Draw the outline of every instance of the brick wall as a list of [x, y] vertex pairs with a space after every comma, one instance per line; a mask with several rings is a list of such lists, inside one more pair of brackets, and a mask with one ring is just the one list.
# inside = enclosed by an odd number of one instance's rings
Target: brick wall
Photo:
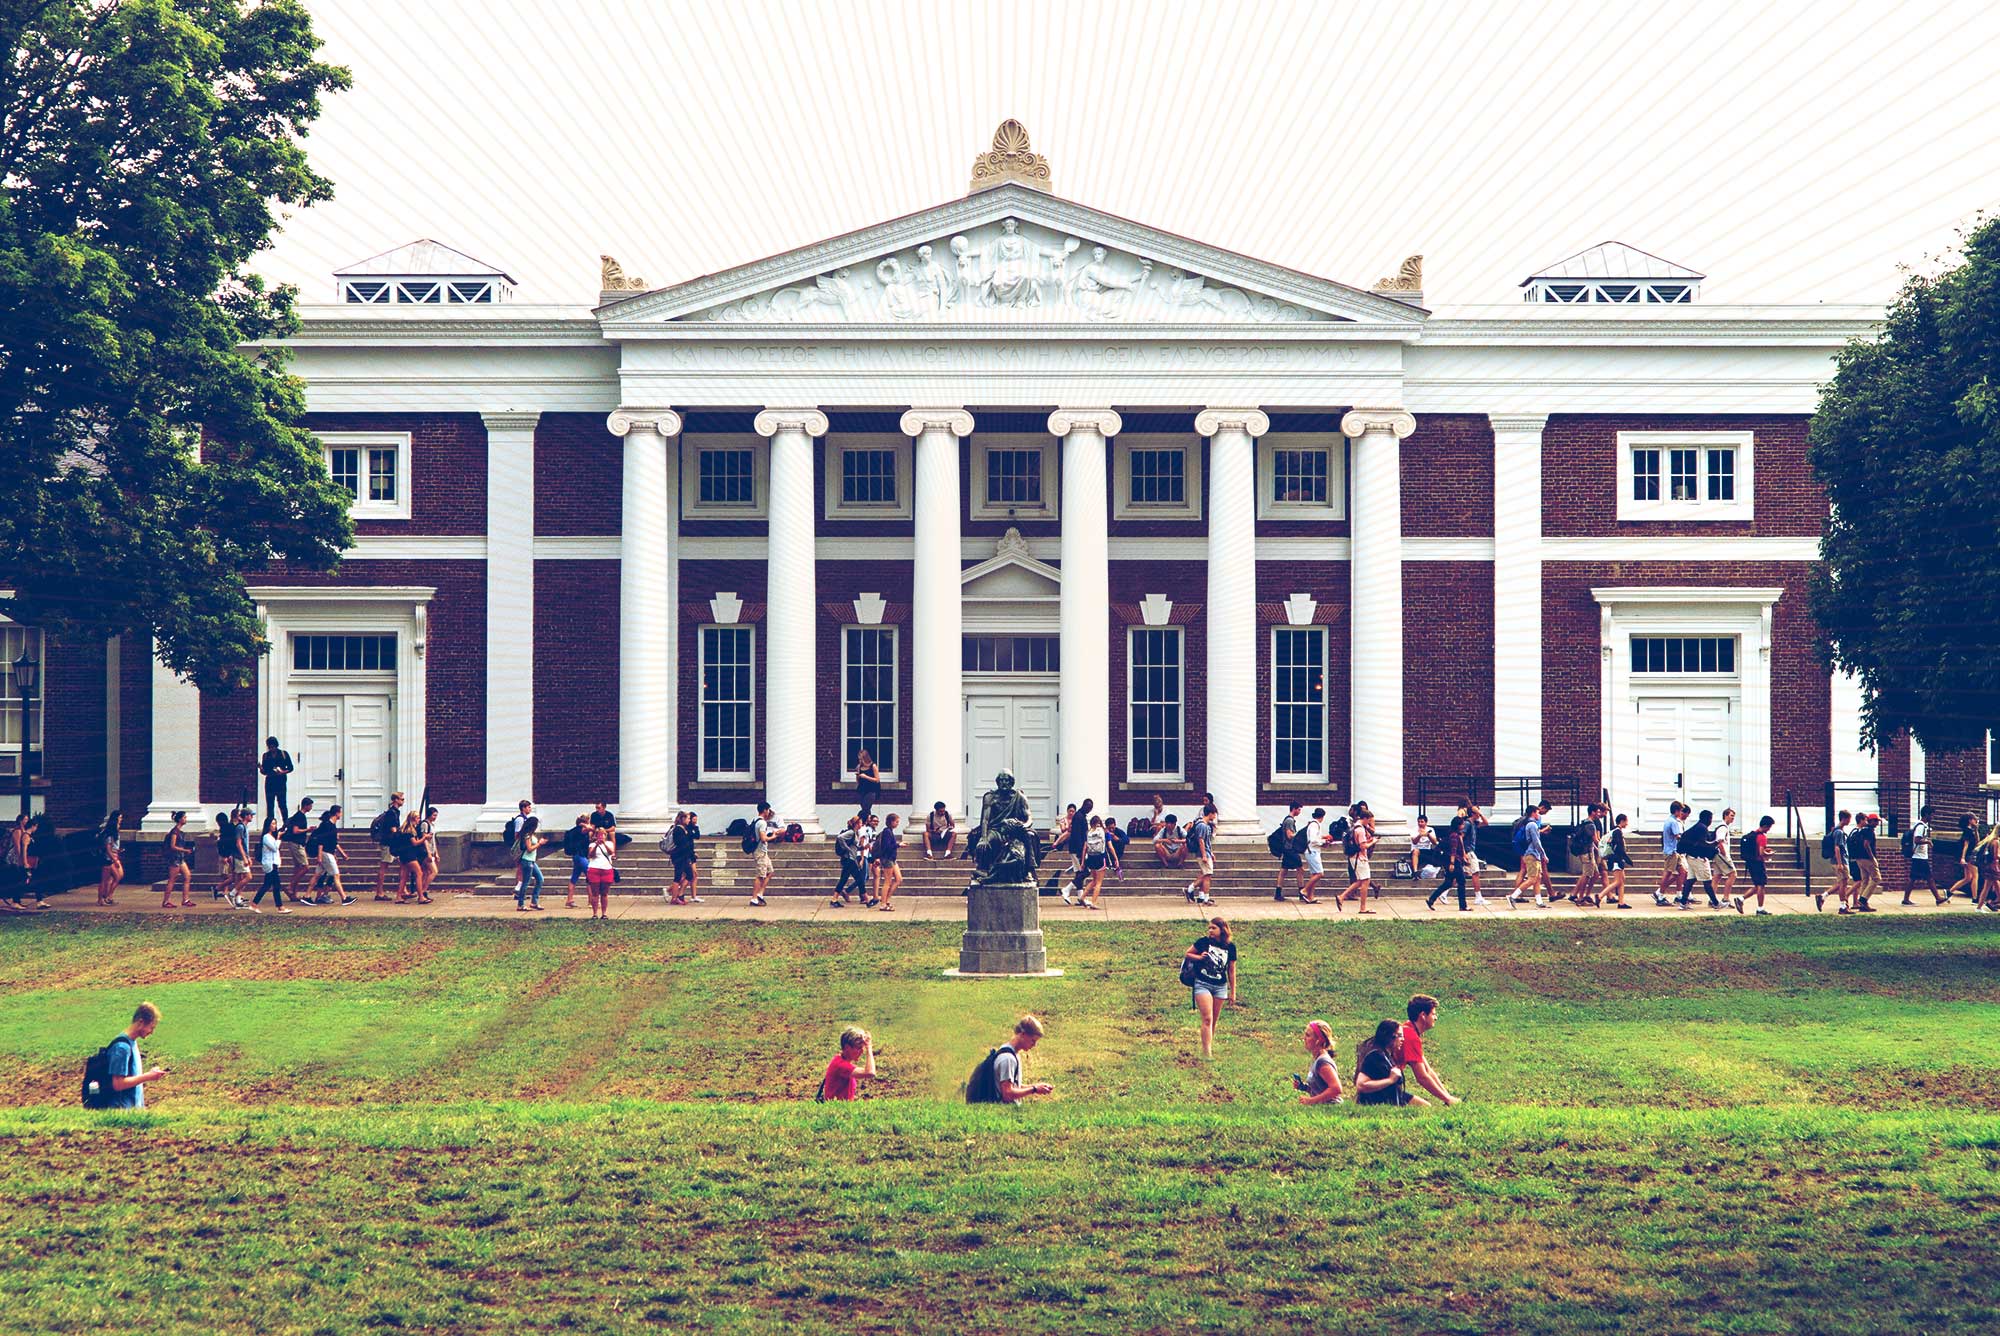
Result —
[[229, 804], [247, 798], [254, 802], [262, 802], [256, 767], [262, 748], [258, 728], [255, 687], [201, 694], [199, 735], [200, 751], [198, 797], [204, 803]]
[[[850, 603], [863, 592], [875, 592], [886, 602], [907, 609], [913, 597], [913, 565], [908, 561], [824, 561], [818, 565], [815, 630], [818, 679], [816, 698], [818, 753], [816, 760], [816, 797], [820, 803], [843, 804], [854, 801], [855, 789], [842, 775], [844, 752], [842, 740], [842, 637], [852, 618], [840, 622], [826, 613], [823, 605]], [[913, 806], [911, 751], [913, 728], [913, 629], [906, 612], [899, 617], [885, 616], [885, 624], [897, 629], [897, 780], [885, 781], [881, 796], [884, 806], [907, 807]]]
[[[1210, 787], [1206, 770], [1207, 719], [1206, 562], [1195, 561], [1110, 561], [1105, 614], [1109, 617], [1109, 766], [1111, 789], [1107, 806], [1149, 805], [1152, 794], [1161, 793], [1170, 805], [1187, 803]], [[1142, 618], [1121, 616], [1109, 605], [1135, 605], [1152, 593], [1165, 594], [1174, 604], [1202, 604], [1203, 613], [1183, 622], [1184, 609], [1176, 608], [1173, 620], [1182, 630], [1183, 782], [1165, 785], [1154, 781], [1126, 782], [1130, 757], [1129, 631], [1143, 623]]]
[[1577, 775], [1586, 794], [1602, 787], [1600, 711], [1600, 612], [1589, 591], [1593, 585], [1707, 585], [1782, 586], [1785, 592], [1773, 608], [1772, 707], [1772, 790], [1763, 801], [1780, 804], [1788, 788], [1807, 805], [1821, 792], [1830, 768], [1830, 683], [1815, 651], [1819, 635], [1807, 608], [1808, 563], [1679, 562], [1611, 563], [1550, 562], [1544, 564], [1543, 637], [1544, 773]]
[[[1720, 537], [1748, 535], [1818, 537], [1828, 509], [1807, 461], [1808, 416], [1742, 415], [1555, 415], [1550, 418], [1543, 433], [1543, 533], [1549, 537], [1639, 535]], [[1748, 430], [1754, 433], [1753, 494], [1755, 521], [1678, 524], [1666, 521], [1617, 521], [1617, 433], [1638, 430]]]
[[1491, 537], [1493, 533], [1494, 439], [1487, 415], [1418, 415], [1416, 430], [1401, 443], [1401, 515], [1403, 535], [1418, 537]]
[[1948, 834], [1955, 838], [1960, 816], [1971, 813], [1985, 820], [1985, 805], [1976, 792], [1984, 785], [1987, 772], [1987, 757], [1981, 748], [1956, 751], [1926, 753], [1925, 762], [1926, 799], [1934, 808], [1933, 824], [1941, 838]]
[[[682, 562], [680, 577], [682, 612], [678, 693], [681, 702], [678, 747], [680, 783], [687, 806], [698, 807], [704, 803], [744, 803], [762, 800], [766, 728], [768, 630], [762, 614], [767, 580], [767, 563], [755, 560], [691, 560]], [[753, 672], [757, 705], [753, 741], [754, 777], [748, 784], [716, 784], [699, 781], [699, 627], [711, 620], [706, 604], [718, 591], [732, 591], [746, 604], [757, 605], [754, 618], [746, 607], [743, 620], [756, 626]], [[699, 605], [699, 610], [691, 615], [689, 605]]]
[[304, 424], [313, 431], [405, 431], [411, 433], [411, 514], [409, 520], [373, 520], [356, 522], [356, 533], [382, 535], [483, 535], [486, 523], [487, 437], [484, 423], [478, 414], [398, 414], [348, 413], [309, 415]]
[[[606, 536], [620, 533], [623, 442], [606, 428], [603, 413], [544, 413], [535, 432], [535, 533], [552, 536]], [[678, 442], [669, 444], [670, 466], [678, 467]]]
[[[1257, 774], [1262, 805], [1278, 805], [1294, 795], [1309, 805], [1345, 806], [1353, 801], [1350, 795], [1351, 759], [1348, 703], [1351, 699], [1349, 587], [1349, 568], [1346, 562], [1259, 562], [1257, 573], [1257, 597], [1259, 603], [1257, 665]], [[1267, 782], [1272, 768], [1271, 713], [1271, 626], [1285, 624], [1283, 618], [1267, 615], [1271, 604], [1281, 604], [1294, 592], [1309, 592], [1319, 604], [1334, 609], [1327, 630], [1327, 695], [1330, 703], [1327, 732], [1329, 782], [1321, 786], [1287, 784], [1280, 786]]]
[[107, 808], [105, 789], [106, 745], [106, 665], [104, 641], [92, 639], [59, 639], [49, 636], [43, 655], [43, 775], [49, 786], [44, 796], [45, 809], [61, 827], [85, 825], [102, 820]]
[[139, 634], [122, 636], [120, 654], [120, 807], [134, 825], [151, 801], [152, 667], [149, 636]]
[[556, 560], [535, 563], [533, 690], [534, 763], [533, 788], [538, 800], [551, 803], [616, 801], [619, 766], [619, 562], [607, 560]]
[[1412, 613], [1404, 621], [1405, 803], [1417, 803], [1419, 777], [1493, 773], [1494, 648], [1492, 610], [1494, 595], [1491, 562], [1405, 562], [1403, 570], [1405, 604]]

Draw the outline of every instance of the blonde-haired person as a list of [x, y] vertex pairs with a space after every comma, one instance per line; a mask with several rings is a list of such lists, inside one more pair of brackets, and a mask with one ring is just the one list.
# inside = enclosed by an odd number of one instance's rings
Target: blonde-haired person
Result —
[[902, 838], [900, 814], [891, 812], [886, 818], [884, 827], [871, 846], [870, 857], [870, 870], [875, 880], [874, 895], [877, 909], [887, 912], [892, 910], [891, 901], [903, 878], [898, 858]]
[[1200, 1040], [1204, 1058], [1211, 1056], [1217, 1015], [1224, 1002], [1237, 1000], [1237, 948], [1233, 941], [1230, 927], [1226, 920], [1218, 916], [1208, 920], [1208, 932], [1196, 940], [1185, 954], [1185, 959], [1196, 963], [1191, 984], [1193, 1006], [1201, 1018]]
[[872, 1037], [868, 1031], [858, 1026], [850, 1026], [841, 1033], [839, 1040], [840, 1053], [827, 1064], [819, 1091], [819, 1099], [823, 1101], [851, 1101], [857, 1099], [859, 1081], [877, 1079]]
[[1302, 1042], [1313, 1062], [1306, 1077], [1293, 1074], [1294, 1089], [1301, 1092], [1298, 1102], [1303, 1105], [1344, 1103], [1344, 1092], [1336, 1061], [1337, 1045], [1329, 1025], [1323, 1020], [1315, 1019], [1307, 1022]]

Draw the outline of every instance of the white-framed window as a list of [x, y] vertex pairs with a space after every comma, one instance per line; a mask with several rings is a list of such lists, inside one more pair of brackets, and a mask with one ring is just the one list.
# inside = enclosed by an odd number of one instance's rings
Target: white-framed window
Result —
[[969, 673], [1055, 673], [1060, 671], [1060, 637], [1047, 635], [1003, 635], [969, 634], [962, 637], [962, 672]]
[[397, 635], [392, 633], [345, 634], [303, 633], [290, 636], [292, 668], [294, 672], [394, 672], [397, 667]]
[[1635, 674], [1734, 676], [1738, 673], [1737, 652], [1738, 642], [1736, 636], [1674, 636], [1632, 635], [1629, 639], [1630, 671]]
[[1181, 627], [1133, 627], [1128, 629], [1128, 777], [1134, 781], [1179, 780], [1183, 772], [1182, 750], [1184, 683]]
[[768, 511], [768, 442], [754, 434], [712, 434], [694, 435], [682, 434], [681, 504], [683, 518], [762, 518]]
[[970, 513], [973, 519], [1051, 519], [1057, 517], [1059, 462], [1055, 438], [1041, 434], [974, 434], [971, 452]]
[[854, 778], [860, 750], [867, 749], [886, 780], [898, 774], [898, 639], [895, 627], [853, 626], [842, 628], [842, 694], [843, 776]]
[[699, 715], [698, 772], [701, 780], [748, 780], [753, 777], [755, 736], [754, 625], [712, 625], [699, 628]]
[[[19, 779], [21, 772], [21, 742], [25, 731], [31, 754], [39, 758], [44, 746], [44, 710], [48, 677], [44, 636], [40, 630], [11, 623], [0, 623], [0, 775]], [[24, 714], [22, 693], [15, 682], [13, 664], [26, 655], [40, 665], [32, 706]], [[37, 759], [31, 761], [31, 773], [46, 771], [45, 763]]]
[[349, 514], [356, 519], [409, 519], [410, 509], [411, 438], [408, 433], [367, 432], [323, 432], [319, 435], [330, 478], [353, 497]]
[[1618, 433], [1618, 519], [1706, 522], [1753, 519], [1753, 432], [1743, 431], [1629, 431]]
[[1272, 780], [1325, 782], [1327, 778], [1327, 633], [1323, 626], [1279, 626], [1272, 628]]
[[1258, 516], [1336, 521], [1346, 518], [1346, 438], [1336, 433], [1269, 433], [1258, 439]]
[[1986, 739], [1987, 763], [1986, 784], [1991, 785], [2000, 784], [2000, 730], [1989, 730]]
[[907, 518], [912, 515], [913, 459], [910, 439], [897, 434], [832, 433], [823, 442], [825, 485], [825, 516], [829, 519]]
[[1198, 519], [1201, 513], [1202, 490], [1199, 437], [1144, 433], [1118, 436], [1114, 442], [1112, 489], [1114, 515], [1118, 518]]

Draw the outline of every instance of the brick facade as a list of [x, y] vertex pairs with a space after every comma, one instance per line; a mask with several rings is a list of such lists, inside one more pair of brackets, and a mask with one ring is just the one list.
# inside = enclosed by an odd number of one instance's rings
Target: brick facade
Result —
[[152, 664], [149, 639], [142, 635], [121, 636], [119, 666], [120, 718], [120, 753], [119, 808], [135, 823], [150, 803], [152, 768]]
[[[767, 583], [767, 564], [762, 561], [728, 561], [686, 560], [680, 566], [681, 626], [677, 688], [679, 705], [678, 768], [684, 803], [694, 809], [705, 803], [752, 803], [764, 798], [764, 736], [774, 722], [766, 718], [768, 634], [762, 611]], [[753, 778], [747, 783], [699, 780], [700, 707], [699, 658], [699, 627], [712, 621], [707, 605], [717, 592], [732, 592], [746, 604], [743, 621], [757, 627], [753, 662], [754, 698], [758, 703], [753, 726]]]
[[106, 650], [103, 640], [49, 637], [44, 649], [42, 689], [44, 711], [42, 772], [48, 786], [43, 807], [61, 827], [85, 825], [102, 820], [109, 806], [105, 789], [107, 757], [106, 716]]
[[[1543, 430], [1543, 534], [1548, 537], [1639, 535], [1719, 537], [1744, 536], [1819, 537], [1827, 514], [1825, 495], [1815, 481], [1807, 457], [1808, 416], [1740, 415], [1552, 415]], [[1617, 520], [1618, 432], [1639, 430], [1744, 431], [1754, 432], [1753, 485], [1754, 520], [1679, 524], [1668, 520], [1622, 521]]]
[[[1281, 805], [1293, 796], [1310, 805], [1345, 806], [1352, 804], [1349, 705], [1351, 699], [1349, 578], [1346, 562], [1258, 562], [1257, 566], [1258, 625], [1257, 678], [1258, 709], [1256, 763], [1261, 804]], [[1310, 593], [1319, 605], [1326, 630], [1326, 689], [1328, 702], [1327, 751], [1329, 782], [1322, 785], [1272, 782], [1271, 627], [1287, 623], [1273, 611], [1295, 592]]]
[[1180, 627], [1182, 642], [1182, 717], [1183, 779], [1178, 783], [1128, 780], [1131, 736], [1129, 654], [1131, 629], [1144, 624], [1135, 607], [1149, 594], [1162, 593], [1178, 605], [1206, 605], [1207, 565], [1197, 561], [1110, 561], [1105, 615], [1109, 618], [1109, 743], [1110, 805], [1149, 805], [1152, 794], [1161, 793], [1170, 805], [1185, 805], [1208, 788], [1206, 764], [1207, 632], [1205, 611], [1184, 621], [1188, 609], [1177, 605], [1172, 621]]
[[616, 801], [619, 770], [619, 562], [608, 560], [560, 560], [535, 563], [533, 700], [534, 792], [539, 800], [550, 803]]
[[[604, 413], [544, 413], [535, 430], [534, 488], [535, 534], [546, 536], [616, 536], [621, 530], [623, 442], [608, 430]], [[670, 463], [677, 466], [677, 444], [668, 447], [676, 456]]]
[[[849, 605], [863, 592], [873, 592], [893, 607], [882, 623], [897, 630], [897, 752], [892, 779], [885, 780], [880, 799], [885, 806], [909, 808], [918, 800], [912, 789], [911, 743], [913, 727], [913, 630], [906, 613], [913, 595], [913, 565], [906, 561], [822, 561], [817, 568], [815, 647], [817, 668], [816, 717], [818, 744], [815, 783], [818, 802], [841, 806], [855, 801], [854, 784], [843, 776], [843, 637], [847, 626], [858, 624], [850, 611], [843, 621], [828, 614], [827, 605]], [[886, 775], [892, 769], [876, 756]]]
[[1486, 562], [1406, 562], [1403, 569], [1404, 603], [1409, 612], [1404, 621], [1404, 803], [1417, 804], [1419, 778], [1493, 774], [1493, 718], [1494, 702], [1493, 565]]
[[1483, 414], [1418, 415], [1416, 430], [1401, 443], [1401, 523], [1404, 537], [1489, 537], [1493, 536], [1494, 439], [1489, 418]]
[[311, 414], [304, 424], [315, 432], [347, 431], [408, 432], [411, 436], [409, 520], [357, 520], [356, 533], [366, 535], [479, 535], [485, 532], [487, 509], [487, 440], [484, 422], [478, 414], [416, 414], [370, 413], [362, 414]]

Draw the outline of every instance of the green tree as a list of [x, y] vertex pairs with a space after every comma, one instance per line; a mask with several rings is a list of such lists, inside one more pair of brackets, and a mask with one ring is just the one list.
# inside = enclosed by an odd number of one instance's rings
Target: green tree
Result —
[[2000, 218], [1983, 222], [1966, 235], [1961, 263], [1943, 274], [1911, 277], [1890, 309], [1880, 338], [1853, 342], [1840, 354], [1834, 379], [1824, 388], [1810, 429], [1811, 462], [1833, 505], [1821, 547], [1825, 562], [1812, 591], [1813, 612], [1827, 635], [1826, 656], [1834, 667], [1856, 673], [1866, 690], [1865, 737], [1879, 745], [1906, 729], [1931, 751], [1981, 746], [1987, 729], [2000, 724], [2000, 503], [1993, 486], [2000, 477]]
[[243, 577], [274, 558], [324, 570], [351, 541], [346, 495], [329, 481], [315, 439], [300, 426], [304, 391], [275, 348], [245, 348], [295, 329], [294, 291], [268, 288], [247, 266], [275, 230], [274, 208], [305, 206], [330, 196], [332, 184], [311, 169], [300, 141], [318, 112], [321, 92], [347, 87], [347, 71], [316, 60], [319, 43], [299, 0], [0, 0], [0, 36], [8, 55], [0, 76], [0, 588], [0, 613], [57, 633], [157, 635], [165, 662], [204, 686], [247, 682], [264, 645]]

